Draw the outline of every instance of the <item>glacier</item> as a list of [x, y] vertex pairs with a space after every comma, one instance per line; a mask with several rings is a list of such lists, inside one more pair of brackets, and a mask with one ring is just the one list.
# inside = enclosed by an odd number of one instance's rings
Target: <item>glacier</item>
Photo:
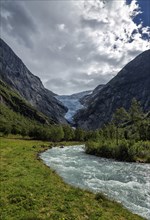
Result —
[[86, 91], [78, 93], [77, 93], [70, 95], [59, 95], [54, 97], [61, 102], [64, 106], [68, 108], [68, 110], [66, 114], [65, 115], [66, 120], [71, 124], [73, 125], [74, 124], [74, 120], [73, 118], [77, 111], [83, 108], [85, 108], [85, 106], [81, 104], [80, 100], [85, 96], [90, 94], [92, 93], [91, 89], [90, 91]]

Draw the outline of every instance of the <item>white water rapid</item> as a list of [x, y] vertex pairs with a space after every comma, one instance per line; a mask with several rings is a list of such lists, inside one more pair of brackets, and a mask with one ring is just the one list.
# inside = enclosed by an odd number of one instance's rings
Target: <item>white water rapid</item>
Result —
[[56, 147], [49, 150], [41, 154], [41, 158], [45, 164], [53, 169], [63, 178], [65, 182], [77, 187], [88, 189], [94, 192], [102, 192], [110, 198], [114, 199], [119, 202], [120, 202], [127, 208], [134, 213], [136, 213], [150, 220], [150, 165], [148, 164], [131, 163], [123, 162], [118, 162], [113, 160], [101, 158], [94, 156], [88, 155], [84, 153], [84, 146], [71, 146], [62, 148]]

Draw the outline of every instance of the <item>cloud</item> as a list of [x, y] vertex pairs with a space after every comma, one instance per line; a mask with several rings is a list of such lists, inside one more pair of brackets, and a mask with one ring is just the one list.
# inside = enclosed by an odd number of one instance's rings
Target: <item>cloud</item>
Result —
[[23, 42], [27, 47], [32, 47], [32, 42], [31, 38], [32, 34], [37, 34], [37, 28], [35, 23], [33, 20], [31, 15], [21, 2], [17, 1], [11, 1], [13, 2], [7, 1], [2, 1], [1, 4], [1, 15], [0, 17], [2, 21], [2, 34], [3, 32], [3, 31], [15, 38], [15, 40]]
[[[107, 82], [113, 77], [113, 73], [105, 75], [106, 74], [100, 74], [99, 72], [95, 72], [91, 74], [88, 74], [84, 72], [72, 72], [72, 74], [68, 77], [68, 81], [63, 78], [54, 78], [47, 81], [45, 85], [48, 87], [52, 88], [52, 91], [54, 91], [59, 88], [59, 94], [69, 94], [71, 90], [74, 93], [76, 93], [80, 91], [85, 91], [95, 88], [95, 85], [108, 83]], [[97, 82], [101, 82], [99, 83], [97, 84]]]
[[26, 64], [33, 74], [38, 75], [42, 80], [45, 86], [56, 93], [66, 94], [86, 90], [93, 89], [99, 84], [106, 83], [127, 63], [137, 55], [143, 51], [149, 48], [149, 37], [150, 31], [149, 27], [145, 27], [142, 22], [138, 24], [135, 23], [134, 18], [139, 15], [141, 11], [137, 1], [133, 0], [128, 5], [125, 0], [115, 1], [110, 0], [106, 1], [99, 0], [87, 1], [65, 1], [14, 1], [10, 2], [4, 1], [2, 5], [1, 15], [2, 19], [2, 36], [5, 40]]

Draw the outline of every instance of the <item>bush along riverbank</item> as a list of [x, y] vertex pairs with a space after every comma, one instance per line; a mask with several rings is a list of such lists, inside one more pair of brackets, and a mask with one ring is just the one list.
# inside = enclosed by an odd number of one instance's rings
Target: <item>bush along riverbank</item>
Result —
[[148, 141], [140, 141], [136, 142], [127, 140], [123, 140], [119, 141], [118, 146], [115, 141], [109, 140], [105, 140], [107, 141], [100, 141], [98, 142], [90, 141], [86, 143], [86, 148], [85, 146], [86, 153], [91, 154], [102, 157], [115, 159], [120, 161], [135, 162], [141, 162], [150, 163], [150, 142]]
[[86, 153], [91, 154], [102, 157], [115, 159], [120, 161], [137, 162], [141, 162], [150, 163], [150, 113], [144, 113], [141, 108], [139, 103], [133, 98], [130, 109], [127, 111], [123, 108], [117, 109], [112, 119], [111, 123], [103, 127], [102, 129], [95, 131], [95, 135], [87, 141], [85, 147]]
[[116, 202], [111, 201], [101, 194], [99, 193], [96, 195], [88, 191], [75, 188], [64, 183], [62, 179], [53, 171], [43, 164], [41, 160], [37, 160], [37, 154], [42, 151], [54, 145], [52, 143], [32, 140], [1, 138], [1, 146], [0, 144], [1, 152], [1, 188], [0, 192], [1, 204], [0, 210], [1, 214], [1, 219], [6, 220], [10, 219], [15, 220], [27, 220], [31, 219], [42, 220], [96, 220], [100, 219], [103, 220], [142, 220], [144, 218], [132, 213]]

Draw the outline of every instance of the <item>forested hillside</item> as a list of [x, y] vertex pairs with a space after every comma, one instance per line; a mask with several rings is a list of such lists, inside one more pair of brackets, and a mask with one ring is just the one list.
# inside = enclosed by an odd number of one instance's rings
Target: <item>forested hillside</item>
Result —
[[0, 131], [6, 133], [4, 134], [10, 133], [19, 134], [17, 133], [27, 134], [27, 131], [33, 126], [37, 124], [41, 125], [45, 125], [54, 124], [54, 121], [50, 119], [40, 112], [38, 111], [28, 103], [16, 92], [12, 89], [5, 83], [1, 80], [0, 81], [0, 115], [1, 113], [0, 122]]

